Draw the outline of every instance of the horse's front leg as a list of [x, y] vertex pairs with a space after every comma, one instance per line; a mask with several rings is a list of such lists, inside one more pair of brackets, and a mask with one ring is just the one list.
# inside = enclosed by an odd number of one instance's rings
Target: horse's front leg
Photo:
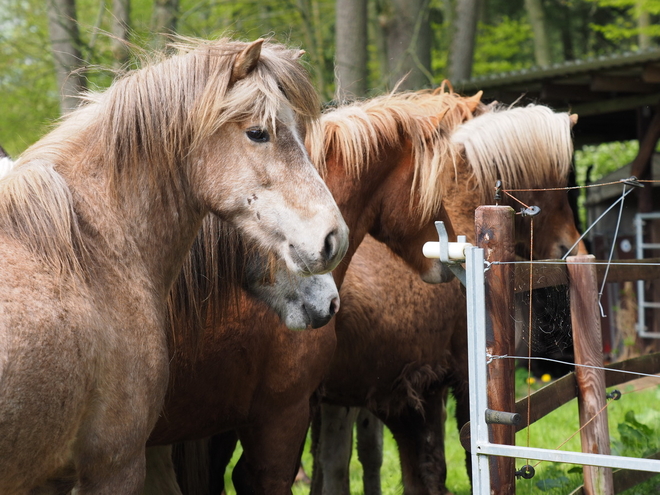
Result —
[[142, 493], [146, 474], [146, 442], [162, 408], [168, 380], [168, 356], [165, 341], [153, 336], [150, 342], [147, 337], [145, 348], [138, 347], [118, 349], [105, 362], [114, 364], [99, 372], [94, 399], [90, 401], [85, 419], [79, 431], [74, 448], [74, 462], [78, 477], [75, 493], [81, 495], [138, 495]]
[[383, 423], [374, 415], [365, 408], [360, 408], [357, 418], [356, 423], [357, 448], [358, 458], [363, 468], [363, 477], [364, 495], [381, 495], [381, 469], [383, 461]]
[[[320, 411], [320, 426], [318, 430], [318, 439], [314, 451], [313, 489], [311, 495], [350, 495], [350, 488], [349, 464], [352, 452], [352, 436], [353, 428], [359, 409], [327, 404], [321, 404]], [[322, 484], [315, 483], [314, 479], [320, 472], [322, 477]]]
[[291, 495], [291, 489], [300, 465], [300, 457], [309, 424], [309, 403], [306, 398], [299, 404], [275, 411], [260, 414], [260, 421], [238, 431], [243, 450], [242, 458], [233, 477], [236, 490], [238, 495], [249, 493], [257, 495]]
[[145, 450], [143, 446], [142, 453], [137, 452], [132, 456], [120, 462], [106, 463], [100, 463], [93, 467], [86, 467], [79, 477], [78, 483], [72, 492], [72, 495], [108, 495], [121, 493], [125, 494], [138, 495], [142, 493], [146, 472]]

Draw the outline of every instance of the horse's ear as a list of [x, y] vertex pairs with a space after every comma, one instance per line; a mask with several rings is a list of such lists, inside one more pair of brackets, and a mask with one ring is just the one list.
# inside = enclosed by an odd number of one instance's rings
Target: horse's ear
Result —
[[433, 126], [437, 128], [447, 113], [449, 109], [450, 108], [446, 108], [438, 114], [430, 117], [430, 121], [432, 122]]
[[471, 113], [473, 113], [476, 109], [481, 101], [481, 98], [483, 94], [483, 90], [481, 90], [473, 96], [466, 99], [466, 103]]
[[294, 56], [294, 60], [297, 60], [301, 58], [306, 52], [305, 50], [299, 50], [295, 57]]
[[576, 114], [570, 114], [569, 116], [571, 127], [572, 128], [578, 121], [578, 115]]
[[250, 72], [256, 68], [261, 52], [261, 50], [264, 39], [261, 38], [251, 43], [237, 55], [232, 71], [231, 83], [235, 83], [237, 81], [246, 77]]
[[444, 93], [446, 88], [448, 88], [448, 93], [452, 93], [454, 92], [453, 87], [448, 79], [444, 79], [439, 87], [435, 89], [432, 93], [433, 96]]

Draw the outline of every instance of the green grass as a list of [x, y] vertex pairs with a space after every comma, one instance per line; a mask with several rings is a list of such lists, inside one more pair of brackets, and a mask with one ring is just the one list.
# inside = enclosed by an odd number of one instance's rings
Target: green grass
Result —
[[[609, 401], [607, 412], [613, 454], [638, 457], [660, 450], [660, 385], [637, 391], [628, 386], [619, 387], [623, 395], [619, 401]], [[552, 449], [580, 451], [579, 433], [559, 448], [561, 444], [578, 430], [578, 418], [577, 401], [573, 400], [531, 426], [529, 438], [525, 429], [515, 436], [518, 445]], [[536, 469], [536, 476], [530, 480], [518, 480], [516, 490], [519, 495], [535, 494], [566, 495], [583, 483], [581, 466], [545, 462], [529, 461]], [[456, 495], [470, 495], [470, 486], [465, 467], [465, 453], [460, 444], [454, 418], [455, 405], [451, 399], [448, 408], [446, 454], [448, 470], [447, 487]], [[400, 495], [402, 490], [397, 448], [391, 434], [386, 430], [384, 440], [384, 458], [381, 472], [383, 495]], [[354, 449], [351, 464], [351, 493], [355, 495], [363, 494], [362, 469]], [[660, 475], [633, 489], [626, 491], [625, 495], [646, 495], [660, 492]], [[310, 476], [313, 462], [309, 453], [309, 438], [303, 456], [303, 465]], [[308, 495], [309, 487], [305, 485], [298, 485], [293, 488], [294, 495]], [[227, 470], [227, 495], [235, 495]], [[519, 458], [515, 463], [518, 469], [528, 461]], [[240, 446], [232, 461], [232, 465], [237, 461], [240, 451]], [[526, 390], [526, 385], [519, 383], [519, 390]], [[539, 388], [536, 384], [531, 388]]]

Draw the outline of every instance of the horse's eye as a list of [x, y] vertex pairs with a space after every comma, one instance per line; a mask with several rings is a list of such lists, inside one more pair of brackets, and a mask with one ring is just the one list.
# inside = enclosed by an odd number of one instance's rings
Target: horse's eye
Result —
[[254, 141], [259, 143], [268, 142], [270, 138], [268, 131], [264, 129], [260, 128], [251, 128], [246, 131], [246, 134], [250, 140]]

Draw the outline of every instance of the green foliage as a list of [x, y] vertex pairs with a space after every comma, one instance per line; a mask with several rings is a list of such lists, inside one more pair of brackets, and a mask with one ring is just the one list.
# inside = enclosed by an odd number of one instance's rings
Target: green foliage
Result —
[[497, 73], [513, 71], [531, 67], [534, 63], [533, 44], [533, 34], [530, 26], [525, 19], [515, 19], [503, 16], [497, 25], [479, 23], [478, 36], [473, 69], [473, 76], [479, 76]]
[[634, 49], [638, 48], [636, 37], [641, 34], [645, 34], [654, 37], [660, 36], [660, 26], [654, 23], [641, 29], [637, 22], [641, 12], [645, 12], [649, 14], [657, 16], [660, 12], [660, 0], [590, 0], [595, 4], [602, 8], [609, 8], [619, 13], [610, 23], [604, 24], [595, 22], [590, 25], [594, 31], [599, 32], [607, 39], [618, 43], [629, 42], [630, 44], [629, 48]]
[[658, 441], [653, 436], [653, 430], [645, 424], [641, 423], [636, 419], [634, 411], [631, 410], [626, 413], [624, 422], [620, 423], [617, 427], [620, 437], [621, 438], [612, 444], [612, 451], [615, 455], [630, 456], [640, 453], [643, 458], [658, 451]]
[[639, 145], [637, 141], [629, 141], [605, 143], [597, 145], [587, 145], [575, 151], [575, 164], [577, 179], [578, 183], [583, 184], [587, 182], [593, 182], [631, 162], [638, 153]]
[[10, 155], [15, 156], [42, 135], [48, 122], [56, 118], [59, 114], [58, 91], [53, 68], [49, 58], [44, 59], [44, 47], [50, 46], [46, 28], [46, 15], [41, 1], [0, 0], [0, 95], [0, 117], [0, 143]]
[[545, 471], [546, 478], [540, 479], [534, 483], [535, 487], [544, 492], [548, 492], [554, 490], [565, 490], [570, 486], [571, 482], [570, 478], [564, 474], [564, 470], [559, 466], [555, 464], [551, 464]]
[[[629, 141], [605, 143], [597, 145], [587, 145], [580, 149], [575, 151], [574, 158], [577, 185], [586, 185], [596, 181], [627, 164], [631, 163], [637, 154], [639, 147], [638, 141]], [[587, 229], [586, 220], [587, 216], [585, 208], [586, 196], [586, 190], [582, 189], [578, 198], [578, 213], [583, 229]]]
[[[0, 87], [3, 97], [0, 103], [0, 142], [14, 156], [38, 138], [58, 115], [58, 92], [49, 45], [45, 5], [42, 0], [0, 0]], [[245, 40], [265, 36], [305, 49], [311, 72], [323, 100], [331, 100], [334, 90], [334, 42], [335, 0], [279, 0], [271, 2], [258, 2], [254, 0], [180, 0], [178, 30], [180, 34], [201, 37], [214, 37], [230, 34]], [[557, 60], [594, 56], [637, 47], [637, 0], [543, 0], [554, 55]], [[490, 0], [484, 4], [479, 23], [472, 75], [479, 76], [525, 69], [534, 66], [533, 39], [523, 0]], [[88, 67], [87, 74], [91, 89], [103, 88], [110, 84], [114, 71], [106, 69], [114, 65], [111, 40], [112, 2], [108, 0], [76, 0], [80, 29], [80, 49]], [[450, 0], [430, 0], [429, 15], [433, 34], [432, 74], [437, 85], [445, 78], [456, 1]], [[382, 26], [390, 5], [389, 0], [369, 0], [369, 86], [373, 95], [386, 89], [385, 53]], [[152, 29], [153, 2], [149, 0], [131, 0], [131, 41], [135, 47], [148, 49], [155, 44], [156, 35]], [[650, 13], [652, 22], [660, 13], [660, 0], [643, 0], [640, 8]], [[646, 34], [660, 37], [660, 23], [651, 22]]]

